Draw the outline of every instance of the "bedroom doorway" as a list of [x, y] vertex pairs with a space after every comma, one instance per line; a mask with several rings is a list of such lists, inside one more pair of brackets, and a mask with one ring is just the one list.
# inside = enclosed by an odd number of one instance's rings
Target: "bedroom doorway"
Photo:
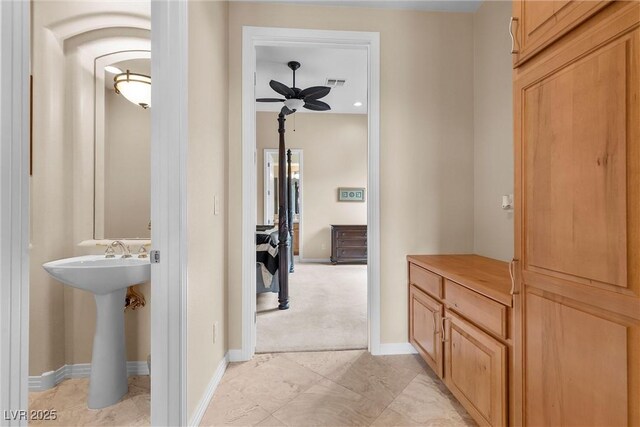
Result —
[[[243, 57], [243, 126], [244, 166], [243, 205], [256, 213], [253, 222], [245, 215], [243, 241], [243, 307], [243, 350], [236, 360], [249, 360], [254, 352], [322, 350], [357, 348], [367, 348], [374, 354], [379, 354], [379, 132], [378, 125], [379, 35], [374, 33], [284, 29], [245, 27]], [[295, 87], [330, 86], [336, 95], [351, 93], [349, 107], [354, 110], [348, 113], [337, 108], [336, 100], [329, 97], [321, 99], [333, 104], [330, 112], [297, 113], [287, 116], [285, 136], [287, 148], [303, 149], [305, 155], [304, 174], [305, 183], [300, 182], [299, 220], [304, 206], [304, 221], [299, 224], [300, 251], [294, 259], [293, 273], [289, 276], [291, 298], [289, 310], [278, 310], [278, 306], [272, 303], [265, 306], [256, 292], [261, 271], [256, 261], [256, 225], [268, 231], [274, 222], [270, 214], [275, 212], [275, 203], [258, 210], [259, 198], [276, 189], [276, 183], [264, 185], [266, 175], [261, 143], [263, 122], [267, 123], [268, 137], [277, 153], [277, 105], [271, 113], [257, 108], [256, 98], [280, 95], [264, 93], [263, 86], [274, 80], [293, 86], [286, 64], [293, 60], [301, 62]], [[328, 184], [331, 203], [325, 203], [328, 213], [325, 223], [316, 230], [305, 231], [311, 221], [309, 201], [321, 198], [321, 192], [314, 188], [310, 179], [310, 159], [321, 158], [327, 168], [325, 178], [334, 175], [329, 169], [333, 165], [346, 172], [354, 167], [329, 146], [333, 138], [326, 133], [334, 126], [317, 126], [314, 134], [321, 139], [314, 146], [318, 151], [314, 154], [299, 142], [304, 140], [304, 131], [314, 128], [311, 117], [327, 117], [331, 116], [359, 117], [357, 128], [361, 130], [361, 180], [344, 177]], [[260, 324], [264, 316], [284, 316], [301, 307], [301, 315], [296, 319], [275, 321], [280, 325], [268, 329], [275, 335], [286, 336], [289, 342], [297, 340], [292, 325], [308, 324], [313, 328], [301, 328], [300, 335], [320, 337], [327, 324], [335, 322], [342, 331], [362, 330], [361, 339], [350, 343], [348, 337], [343, 345], [330, 344], [326, 347], [308, 346], [309, 342], [298, 348], [284, 347], [276, 343], [277, 348], [261, 346], [260, 336], [266, 335]], [[319, 67], [303, 55], [304, 51], [339, 51], [347, 57], [362, 57], [362, 73], [360, 78], [352, 77], [345, 79], [325, 69], [320, 80], [316, 74], [314, 82], [304, 82], [304, 73], [310, 74]], [[366, 235], [361, 240], [361, 256], [365, 262], [359, 264], [331, 265], [332, 225], [346, 225], [364, 226]], [[328, 291], [343, 290], [342, 300], [347, 302], [353, 294], [343, 283], [361, 282], [361, 300], [350, 306], [360, 305], [359, 326], [355, 327], [350, 321], [340, 321], [340, 314], [348, 310], [350, 304], [346, 302], [344, 307], [330, 303], [327, 310], [318, 317], [310, 310], [326, 297]], [[329, 218], [331, 213], [349, 205], [358, 206], [361, 213], [360, 219], [342, 221]], [[304, 281], [316, 292], [306, 302], [294, 291], [302, 286]], [[357, 190], [359, 198], [340, 200], [340, 189]], [[352, 93], [343, 89], [354, 88], [358, 83], [364, 87], [364, 94], [354, 98]], [[267, 72], [259, 70], [262, 61], [267, 63]], [[291, 54], [280, 57], [278, 53], [288, 49]], [[276, 75], [275, 67], [282, 69], [283, 75]], [[344, 59], [328, 63], [341, 64]]]
[[[336, 90], [321, 99], [331, 106], [331, 111], [326, 113], [300, 111], [288, 116], [289, 131], [286, 140], [289, 146], [302, 148], [292, 152], [291, 162], [286, 165], [285, 193], [289, 195], [287, 215], [291, 232], [289, 256], [293, 255], [293, 261], [287, 274], [289, 309], [279, 311], [280, 271], [265, 274], [265, 266], [276, 265], [264, 250], [271, 251], [280, 258], [281, 248], [275, 246], [279, 239], [278, 230], [279, 206], [278, 150], [263, 146], [277, 146], [278, 134], [274, 125], [276, 112], [257, 105], [257, 152], [264, 152], [265, 170], [258, 170], [258, 219], [264, 218], [257, 228], [269, 230], [271, 244], [256, 246], [257, 268], [257, 326], [256, 353], [292, 351], [357, 350], [367, 349], [367, 286], [366, 245], [367, 211], [366, 199], [368, 130], [366, 109], [353, 107], [353, 98], [366, 99], [366, 55], [328, 49], [270, 49], [268, 60], [283, 63], [290, 57], [315, 56], [331, 70], [339, 68], [332, 65], [339, 55], [350, 55], [351, 61], [342, 61], [345, 67], [359, 68], [354, 65], [361, 62], [362, 87], [357, 95]], [[267, 74], [261, 64], [266, 59], [258, 48], [257, 81], [257, 98], [267, 95], [270, 89], [260, 89], [260, 85], [272, 78], [287, 80], [285, 76]], [[305, 87], [324, 80], [325, 70], [308, 70], [305, 78], [298, 77]], [[355, 86], [358, 72], [337, 71]], [[304, 167], [300, 171], [298, 155], [299, 151], [304, 152]], [[260, 197], [266, 195], [262, 210]]]

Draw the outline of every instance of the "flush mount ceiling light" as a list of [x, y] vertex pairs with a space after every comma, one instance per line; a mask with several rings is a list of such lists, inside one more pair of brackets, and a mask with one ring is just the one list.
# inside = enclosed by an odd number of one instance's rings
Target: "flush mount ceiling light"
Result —
[[353, 105], [356, 107], [360, 107], [364, 104], [362, 102], [358, 101], [356, 101]]
[[128, 69], [126, 72], [118, 74], [114, 78], [114, 86], [116, 93], [123, 95], [129, 101], [140, 106], [145, 109], [150, 108], [151, 96], [151, 78], [145, 75], [131, 72]]
[[110, 65], [105, 67], [104, 66], [104, 70], [109, 73], [114, 74], [119, 74], [123, 73], [122, 70], [114, 66]]

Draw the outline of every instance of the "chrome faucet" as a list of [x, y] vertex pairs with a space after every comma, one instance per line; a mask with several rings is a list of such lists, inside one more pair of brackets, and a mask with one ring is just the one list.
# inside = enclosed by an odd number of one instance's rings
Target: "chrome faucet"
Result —
[[108, 258], [114, 258], [115, 256], [115, 252], [114, 247], [120, 247], [122, 251], [122, 258], [131, 258], [132, 256], [130, 252], [130, 250], [127, 245], [125, 245], [122, 241], [118, 240], [111, 242], [107, 248], [105, 252], [105, 257]]

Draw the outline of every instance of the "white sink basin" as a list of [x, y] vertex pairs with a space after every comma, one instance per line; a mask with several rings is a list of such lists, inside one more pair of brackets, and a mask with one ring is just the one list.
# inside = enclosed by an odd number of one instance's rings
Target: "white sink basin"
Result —
[[89, 255], [48, 262], [43, 265], [44, 269], [52, 276], [58, 280], [70, 286], [91, 292], [95, 294], [107, 294], [117, 290], [126, 288], [132, 285], [147, 282], [150, 278], [150, 263], [148, 258], [107, 258], [103, 255]]
[[148, 258], [109, 258], [97, 255], [90, 255], [53, 261], [43, 264], [44, 269], [56, 279], [70, 286], [93, 293], [96, 301], [96, 328], [94, 337], [88, 401], [88, 407], [94, 409], [104, 408], [116, 403], [128, 392], [124, 327], [124, 311], [126, 287], [150, 281], [150, 263]]

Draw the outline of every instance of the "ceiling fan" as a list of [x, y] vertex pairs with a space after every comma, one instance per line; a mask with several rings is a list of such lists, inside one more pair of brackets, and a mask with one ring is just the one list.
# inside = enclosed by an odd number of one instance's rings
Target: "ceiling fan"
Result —
[[255, 101], [262, 102], [285, 102], [281, 111], [285, 116], [293, 113], [303, 107], [310, 110], [317, 111], [327, 111], [332, 109], [327, 103], [318, 100], [325, 96], [330, 92], [331, 88], [323, 86], [315, 86], [302, 90], [295, 86], [295, 76], [296, 70], [302, 65], [298, 62], [294, 61], [290, 61], [287, 65], [293, 71], [293, 83], [291, 88], [275, 80], [271, 80], [269, 84], [272, 89], [286, 98], [285, 99], [275, 98], [259, 98]]

